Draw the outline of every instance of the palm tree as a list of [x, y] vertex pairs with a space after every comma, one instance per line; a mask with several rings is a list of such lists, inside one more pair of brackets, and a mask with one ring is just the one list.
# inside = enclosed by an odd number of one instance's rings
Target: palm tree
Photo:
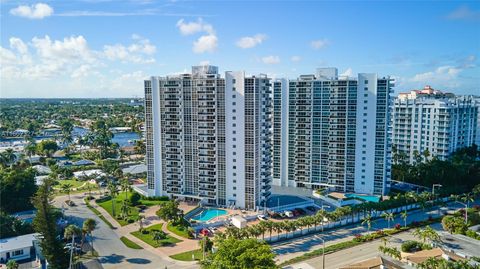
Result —
[[166, 236], [165, 232], [161, 231], [154, 231], [152, 238], [159, 246], [160, 244], [161, 246], [160, 241], [166, 238]]
[[6, 264], [7, 269], [17, 269], [19, 268], [19, 264], [14, 260], [10, 259]]
[[69, 201], [71, 200], [70, 193], [73, 186], [71, 183], [66, 183], [62, 185], [61, 186], [61, 190], [68, 195], [68, 199]]
[[124, 193], [125, 191], [125, 200], [129, 199], [128, 198], [128, 193], [131, 189], [129, 181], [127, 178], [123, 178], [120, 183], [121, 189]]
[[69, 240], [73, 237], [76, 237], [81, 236], [82, 232], [82, 229], [79, 227], [73, 224], [69, 224], [65, 229], [64, 234], [64, 238], [68, 240]]
[[145, 219], [145, 216], [144, 215], [140, 215], [138, 216], [139, 228], [140, 226], [139, 231], [142, 231], [143, 229], [143, 219]]
[[474, 194], [471, 192], [464, 194], [462, 198], [461, 198], [463, 202], [467, 203], [466, 204], [467, 210], [468, 210], [470, 202], [474, 202], [475, 196], [474, 198]]
[[12, 166], [16, 159], [16, 156], [13, 150], [14, 149], [8, 148], [2, 153], [1, 153], [4, 159], [5, 165], [9, 165]]
[[128, 202], [127, 200], [123, 200], [122, 203], [120, 211], [121, 209], [121, 216], [123, 219], [127, 219], [126, 218], [130, 212], [130, 207], [128, 206]]
[[266, 231], [267, 231], [267, 225], [266, 221], [262, 221], [257, 225], [256, 225], [259, 231], [262, 236], [262, 240], [264, 240], [264, 236]]
[[425, 244], [427, 239], [431, 241], [432, 243], [436, 242], [440, 240], [440, 236], [439, 235], [434, 229], [429, 226], [426, 226], [426, 227], [422, 229], [418, 228], [412, 233], [415, 237], [417, 237], [423, 241]]
[[286, 226], [288, 227], [288, 231], [292, 232], [292, 238], [293, 236], [293, 235], [298, 226], [299, 225], [295, 222], [297, 221], [288, 221]]
[[372, 219], [373, 220], [371, 215], [369, 214], [367, 214], [362, 221], [361, 225], [362, 223], [362, 225], [366, 224], [368, 228], [368, 231], [370, 231], [372, 223]]
[[25, 153], [30, 157], [36, 152], [36, 145], [35, 141], [31, 141], [33, 142], [29, 142], [24, 148]]
[[387, 213], [389, 212], [384, 212], [382, 215], [382, 216], [386, 221], [387, 219], [388, 225], [389, 230], [391, 226], [390, 227], [390, 222], [394, 220], [395, 216], [393, 212]]
[[265, 220], [265, 224], [266, 230], [270, 231], [269, 232], [269, 237], [271, 241], [272, 238], [272, 233], [275, 228], [274, 226], [274, 222], [270, 221], [272, 220], [267, 220], [266, 222]]
[[400, 213], [401, 217], [404, 221], [404, 227], [408, 226], [407, 225], [407, 222], [408, 212], [409, 211], [405, 210], [404, 211]]
[[109, 191], [112, 203], [112, 216], [115, 217], [115, 198], [118, 193], [118, 189], [116, 184], [112, 181], [109, 181], [107, 187]]
[[91, 244], [92, 256], [93, 254], [93, 249], [94, 251], [93, 244], [93, 238], [92, 234], [93, 230], [95, 230], [97, 224], [95, 220], [88, 218], [90, 219], [86, 219], [83, 223], [83, 231], [84, 229], [86, 233], [89, 234], [91, 240]]
[[284, 229], [284, 223], [282, 222], [274, 222], [273, 225], [274, 229], [277, 233], [277, 242], [280, 238], [280, 234]]
[[322, 228], [322, 233], [324, 230], [324, 220], [327, 215], [327, 213], [324, 209], [320, 209], [322, 210], [319, 210], [316, 214], [320, 220]]

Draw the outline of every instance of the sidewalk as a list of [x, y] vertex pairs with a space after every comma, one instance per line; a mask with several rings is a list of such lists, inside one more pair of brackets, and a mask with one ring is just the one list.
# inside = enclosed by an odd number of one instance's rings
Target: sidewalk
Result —
[[[156, 211], [158, 210], [158, 206], [149, 207], [144, 213], [145, 218], [143, 221], [143, 228], [153, 225], [162, 223], [162, 230], [170, 236], [171, 236], [183, 241], [171, 246], [167, 246], [156, 248], [148, 244], [131, 234], [132, 232], [137, 231], [140, 227], [138, 222], [122, 226], [104, 209], [94, 201], [90, 201], [90, 205], [98, 210], [116, 229], [113, 230], [119, 238], [124, 236], [142, 247], [146, 250], [158, 255], [163, 258], [170, 261], [181, 262], [171, 259], [169, 256], [176, 254], [198, 249], [198, 240], [184, 238], [173, 233], [168, 230], [165, 222], [156, 215]], [[191, 262], [186, 262], [187, 264], [191, 264]]]

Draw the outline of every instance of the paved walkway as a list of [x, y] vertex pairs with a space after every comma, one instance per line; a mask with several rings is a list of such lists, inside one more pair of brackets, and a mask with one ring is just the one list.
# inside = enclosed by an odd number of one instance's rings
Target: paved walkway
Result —
[[[167, 253], [161, 251], [162, 248], [154, 248], [137, 238], [129, 234], [129, 231], [136, 230], [134, 225], [138, 225], [138, 223], [122, 227], [102, 208], [93, 203], [90, 204], [101, 212], [117, 229], [111, 229], [87, 207], [83, 200], [86, 196], [82, 194], [78, 195], [72, 195], [72, 200], [78, 205], [73, 207], [65, 207], [65, 216], [74, 224], [81, 226], [85, 219], [91, 218], [97, 221], [97, 229], [93, 232], [94, 242], [94, 246], [99, 255], [98, 259], [104, 268], [123, 268], [130, 269], [143, 268], [147, 269], [168, 268], [199, 268], [199, 265], [193, 262], [182, 262], [171, 259]], [[124, 235], [129, 239], [143, 247], [145, 250], [137, 250], [126, 247], [119, 238]], [[61, 208], [63, 203], [68, 198], [65, 196], [59, 196], [54, 201], [55, 206]], [[154, 219], [151, 223], [155, 223]]]
[[131, 233], [139, 230], [140, 226], [138, 222], [122, 226], [104, 209], [93, 201], [90, 204], [94, 207], [111, 223], [116, 227], [115, 232], [119, 237], [124, 236], [146, 249], [158, 255], [167, 260], [175, 261], [168, 256], [197, 249], [199, 249], [198, 240], [188, 239], [177, 235], [167, 230], [167, 224], [156, 215], [156, 212], [159, 208], [159, 206], [152, 206], [146, 209], [142, 215], [144, 215], [143, 226], [144, 228], [158, 224], [162, 224], [162, 231], [182, 241], [170, 246], [155, 248], [131, 234]]

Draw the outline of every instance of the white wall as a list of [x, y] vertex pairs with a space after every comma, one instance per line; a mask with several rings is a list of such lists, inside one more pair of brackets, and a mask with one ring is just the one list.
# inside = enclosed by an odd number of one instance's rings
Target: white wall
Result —
[[[372, 194], [374, 190], [374, 180], [375, 136], [376, 114], [377, 82], [377, 74], [358, 73], [357, 103], [357, 125], [356, 132], [355, 163], [355, 181], [354, 188], [356, 193]], [[368, 80], [368, 84], [365, 84], [365, 80]], [[366, 137], [366, 142], [362, 141]], [[366, 166], [361, 166], [363, 162]], [[363, 103], [366, 99], [367, 104]], [[365, 111], [364, 107], [365, 105], [367, 108]], [[365, 177], [363, 180], [362, 176], [363, 174]], [[368, 87], [367, 91], [363, 90]], [[363, 96], [367, 93], [367, 97]], [[366, 117], [363, 113], [367, 113]], [[361, 171], [365, 169], [365, 173]], [[367, 122], [363, 123], [365, 119]]]
[[[245, 146], [244, 142], [245, 138], [245, 116], [244, 81], [245, 76], [244, 72], [239, 71], [235, 72], [228, 71], [225, 75], [225, 145], [226, 193], [227, 205], [229, 205], [229, 200], [235, 200], [237, 207], [245, 208]], [[233, 101], [237, 104], [235, 106], [231, 105]], [[233, 79], [235, 79], [235, 84], [231, 84]], [[233, 174], [235, 170], [236, 175], [234, 178]], [[233, 87], [235, 87], [236, 91], [233, 91]], [[235, 122], [236, 127], [232, 127]], [[237, 141], [232, 141], [234, 137]], [[235, 143], [236, 148], [232, 148]], [[232, 155], [235, 150], [236, 155]], [[237, 159], [234, 164], [233, 159]], [[233, 166], [237, 166], [234, 171]], [[232, 183], [235, 178], [236, 183]], [[232, 196], [235, 192], [236, 197]], [[235, 115], [236, 119], [232, 120]], [[236, 112], [232, 112], [234, 108]], [[236, 97], [233, 98], [234, 93]], [[234, 130], [236, 133], [232, 134]], [[235, 186], [236, 190], [233, 189]]]
[[159, 81], [157, 77], [152, 77], [152, 118], [153, 135], [154, 159], [154, 164], [155, 190], [149, 190], [149, 195], [154, 196], [160, 196], [165, 194], [162, 190], [162, 160], [161, 155], [162, 151], [161, 144], [161, 129], [160, 96]]

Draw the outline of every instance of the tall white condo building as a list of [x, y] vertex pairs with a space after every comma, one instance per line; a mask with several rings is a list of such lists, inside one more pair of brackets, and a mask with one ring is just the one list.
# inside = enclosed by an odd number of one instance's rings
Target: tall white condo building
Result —
[[264, 75], [256, 76], [245, 76], [245, 72], [226, 72], [223, 79], [218, 73], [218, 68], [214, 66], [193, 66], [191, 74], [162, 77], [152, 77], [144, 82], [145, 92], [147, 183], [148, 194], [152, 196], [166, 195], [171, 197], [194, 201], [200, 201], [206, 204], [221, 206], [229, 206], [234, 205], [241, 208], [252, 209], [264, 204], [270, 194], [270, 186], [272, 178], [272, 107], [270, 79]]
[[461, 148], [470, 146], [476, 142], [478, 122], [478, 105], [474, 97], [470, 96], [456, 96], [450, 93], [444, 93], [427, 86], [421, 90], [415, 90], [405, 93], [401, 93], [395, 100], [392, 115], [393, 129], [392, 127], [393, 146], [396, 156], [403, 156], [407, 162], [412, 163], [420, 155], [428, 153], [429, 158], [436, 157], [441, 160], [445, 160], [454, 152]]
[[379, 77], [375, 74], [360, 73], [356, 78], [346, 77], [339, 77], [336, 68], [320, 68], [315, 75], [303, 75], [295, 80], [278, 80], [273, 82], [273, 99], [274, 105], [273, 124], [274, 140], [273, 162], [273, 184], [286, 187], [300, 187], [314, 189], [326, 187], [338, 191], [382, 195], [388, 191], [391, 174], [391, 145], [389, 139], [389, 113], [393, 83], [389, 77]]

